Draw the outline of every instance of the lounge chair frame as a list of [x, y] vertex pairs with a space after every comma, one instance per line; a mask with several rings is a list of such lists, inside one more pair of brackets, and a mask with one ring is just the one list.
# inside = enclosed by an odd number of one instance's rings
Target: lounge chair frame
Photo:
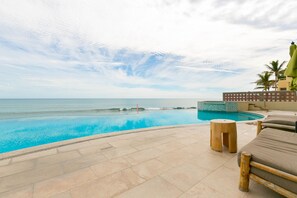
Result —
[[[240, 177], [239, 188], [241, 191], [248, 192], [249, 190], [249, 180], [251, 179], [256, 182], [260, 184], [262, 184], [280, 194], [286, 197], [288, 197], [297, 198], [297, 194], [294, 193], [277, 185], [258, 176], [250, 172], [252, 166], [253, 167], [262, 170], [280, 177], [297, 183], [297, 176], [268, 166], [257, 162], [252, 161], [252, 154], [251, 154], [244, 151], [241, 153], [240, 170]], [[258, 120], [258, 124], [257, 135], [261, 132], [262, 126], [262, 122]]]
[[280, 194], [286, 197], [290, 197], [295, 198], [297, 197], [297, 194], [296, 194], [266, 180], [250, 172], [251, 167], [254, 167], [286, 179], [295, 182], [297, 182], [297, 176], [290, 174], [274, 168], [255, 162], [251, 160], [251, 154], [246, 152], [242, 152], [241, 154], [240, 171], [240, 181], [239, 188], [241, 191], [248, 192], [249, 190], [249, 179], [251, 179], [260, 184], [262, 184]]

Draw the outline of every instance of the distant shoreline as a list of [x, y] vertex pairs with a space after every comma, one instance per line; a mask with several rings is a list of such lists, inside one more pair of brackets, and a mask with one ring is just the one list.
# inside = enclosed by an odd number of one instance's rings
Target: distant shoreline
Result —
[[168, 107], [160, 108], [147, 108], [139, 107], [138, 109], [133, 107], [134, 108], [119, 108], [97, 109], [75, 110], [50, 111], [46, 111], [16, 112], [0, 112], [0, 120], [6, 119], [10, 119], [31, 118], [41, 117], [64, 116], [91, 116], [102, 115], [112, 113], [120, 113], [125, 114], [123, 113], [142, 112], [147, 111], [147, 112], [151, 111], [155, 111], [176, 110], [194, 110], [198, 108], [194, 107], [178, 107], [166, 108]]

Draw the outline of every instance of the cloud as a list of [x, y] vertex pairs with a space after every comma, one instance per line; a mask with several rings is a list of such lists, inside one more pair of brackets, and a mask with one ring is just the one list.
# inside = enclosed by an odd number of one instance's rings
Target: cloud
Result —
[[199, 68], [195, 67], [181, 66], [175, 66], [182, 69], [186, 69], [199, 72], [205, 72], [203, 71], [210, 72], [220, 72], [233, 73], [237, 73], [237, 72], [230, 70], [223, 69], [207, 68]]
[[295, 11], [297, 7], [297, 3], [293, 0], [289, 0], [285, 2], [281, 0], [277, 0], [272, 3], [271, 1], [267, 0], [260, 1], [258, 0], [240, 1], [232, 0], [224, 1], [214, 0], [213, 4], [217, 10], [219, 14], [214, 14], [214, 20], [225, 20], [230, 23], [247, 25], [258, 28], [273, 28], [281, 30], [288, 29], [296, 29], [297, 25], [293, 22], [296, 21], [297, 15]]
[[15, 0], [2, 0], [0, 10], [0, 97], [127, 97], [205, 97], [221, 98], [221, 91], [245, 91], [254, 89], [250, 82], [255, 81], [256, 75], [264, 69], [263, 65], [273, 60], [288, 60], [288, 46], [291, 40], [296, 37], [295, 23], [297, 16], [293, 11], [297, 6], [294, 1], [243, 1], [239, 4], [236, 0], [220, 1], [216, 0], [180, 1], [145, 0], [133, 2], [126, 0], [94, 1], [67, 0], [63, 1], [53, 0], [36, 1], [32, 0], [19, 1]]

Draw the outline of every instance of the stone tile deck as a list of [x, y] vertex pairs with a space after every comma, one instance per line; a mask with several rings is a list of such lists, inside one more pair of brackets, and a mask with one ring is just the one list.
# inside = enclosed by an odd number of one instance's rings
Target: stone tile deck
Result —
[[[212, 151], [209, 146], [209, 125], [192, 125], [190, 126], [152, 130], [140, 133], [133, 133], [82, 142], [16, 157], [9, 159], [0, 160], [0, 197], [27, 198], [45, 197], [58, 198], [87, 198], [114, 197], [123, 198], [167, 197], [171, 198], [176, 197], [184, 198], [201, 197], [282, 197], [271, 190], [251, 181], [250, 192], [244, 193], [238, 190], [239, 170], [236, 160], [236, 154], [229, 154], [226, 148], [222, 153]], [[238, 145], [239, 149], [253, 139], [256, 134], [256, 126], [250, 124], [238, 123]]]

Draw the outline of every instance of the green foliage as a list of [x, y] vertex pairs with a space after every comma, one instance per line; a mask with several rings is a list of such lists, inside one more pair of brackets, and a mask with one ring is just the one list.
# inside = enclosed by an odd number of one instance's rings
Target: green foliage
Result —
[[255, 89], [263, 89], [263, 91], [269, 91], [270, 87], [273, 85], [274, 81], [272, 80], [270, 80], [270, 78], [272, 74], [271, 72], [266, 71], [261, 74], [258, 74], [259, 79], [255, 82], [257, 86]]
[[281, 80], [285, 80], [286, 78], [285, 73], [284, 75], [285, 69], [284, 69], [280, 71], [278, 75], [278, 79]]
[[[276, 92], [277, 87], [277, 83], [280, 75], [282, 74], [281, 72], [285, 73], [284, 72], [283, 67], [286, 62], [287, 61], [283, 61], [279, 66], [279, 61], [278, 60], [274, 61], [270, 62], [270, 63], [268, 66], [267, 64], [265, 65], [269, 71], [270, 72], [275, 75], [274, 83], [274, 87]], [[284, 75], [280, 77], [282, 77], [285, 75], [283, 74]]]
[[297, 91], [297, 78], [293, 78], [290, 85], [290, 90], [293, 91]]
[[278, 60], [270, 62], [270, 65], [265, 64], [267, 65], [265, 65], [269, 71], [270, 70], [273, 74], [274, 73], [275, 76], [278, 76], [281, 71], [282, 71], [283, 67], [286, 62], [287, 61], [283, 61], [279, 66], [279, 61]]

